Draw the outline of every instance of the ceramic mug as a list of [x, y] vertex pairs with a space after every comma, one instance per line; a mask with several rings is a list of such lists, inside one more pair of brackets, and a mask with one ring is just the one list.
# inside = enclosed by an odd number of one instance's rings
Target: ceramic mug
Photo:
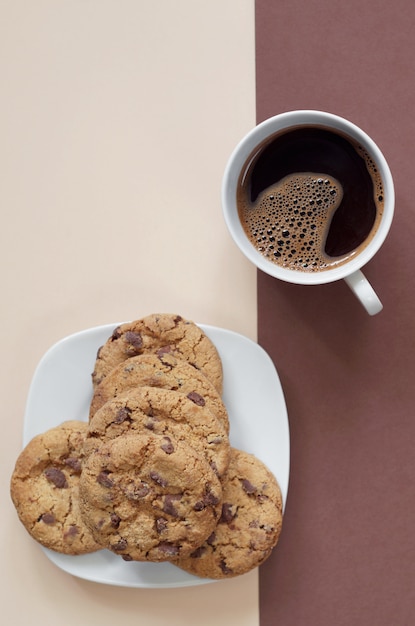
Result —
[[[369, 314], [373, 316], [383, 309], [382, 303], [361, 269], [376, 253], [384, 242], [390, 228], [394, 211], [394, 185], [389, 167], [380, 149], [366, 133], [354, 124], [339, 116], [322, 111], [298, 110], [275, 115], [254, 127], [238, 144], [228, 160], [222, 181], [222, 205], [225, 222], [234, 241], [247, 258], [261, 270], [276, 278], [293, 283], [307, 285], [326, 284], [343, 278]], [[351, 230], [350, 222], [356, 227], [355, 240], [341, 241]], [[340, 245], [352, 247], [346, 253]], [[327, 252], [329, 239], [332, 243], [329, 255]], [[324, 194], [319, 193], [319, 184]], [[290, 221], [286, 229], [283, 224]]]

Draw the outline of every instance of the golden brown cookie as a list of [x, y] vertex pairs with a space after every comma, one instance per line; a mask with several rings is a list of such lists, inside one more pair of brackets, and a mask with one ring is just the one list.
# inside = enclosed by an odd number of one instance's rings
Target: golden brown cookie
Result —
[[170, 437], [148, 432], [138, 434], [137, 432], [124, 434], [102, 444], [90, 453], [84, 464], [80, 482], [80, 504], [83, 518], [97, 541], [126, 560], [168, 561], [191, 552], [210, 535], [217, 522], [221, 509], [221, 483], [206, 460], [182, 441], [177, 441]]
[[193, 322], [173, 314], [152, 314], [141, 319], [118, 326], [103, 346], [99, 349], [92, 378], [94, 386], [100, 383], [113, 368], [127, 359], [140, 354], [169, 352], [178, 358], [186, 361], [206, 375], [218, 391], [222, 394], [222, 365], [217, 349], [200, 327]]
[[92, 398], [89, 415], [90, 419], [103, 404], [129, 388], [141, 386], [149, 386], [179, 391], [184, 394], [195, 403], [201, 406], [206, 406], [225, 426], [229, 433], [229, 423], [227, 411], [219, 393], [214, 386], [201, 371], [197, 370], [186, 362], [168, 353], [158, 355], [150, 354], [132, 357], [115, 367], [102, 381], [95, 389]]
[[178, 440], [184, 440], [200, 454], [206, 458], [219, 477], [223, 475], [228, 467], [230, 456], [230, 445], [225, 425], [205, 406], [200, 406], [180, 392], [152, 387], [139, 387], [129, 389], [106, 403], [96, 412], [90, 422], [89, 429], [84, 448], [87, 454], [103, 441], [107, 441], [127, 432], [151, 432], [172, 437]]
[[282, 525], [282, 498], [276, 479], [263, 463], [251, 454], [232, 448], [230, 465], [227, 473], [222, 482], [223, 490], [222, 514], [217, 526], [208, 539], [188, 557], [178, 559], [174, 562], [184, 570], [197, 576], [215, 579], [228, 578], [243, 574], [258, 566], [267, 559], [278, 540]]
[[42, 545], [61, 553], [76, 555], [92, 552], [102, 548], [94, 540], [89, 530], [83, 523], [78, 507], [78, 492], [83, 456], [83, 444], [88, 428], [87, 422], [67, 421], [58, 426], [38, 435], [31, 440], [19, 455], [11, 479], [11, 496], [20, 520], [33, 538]]

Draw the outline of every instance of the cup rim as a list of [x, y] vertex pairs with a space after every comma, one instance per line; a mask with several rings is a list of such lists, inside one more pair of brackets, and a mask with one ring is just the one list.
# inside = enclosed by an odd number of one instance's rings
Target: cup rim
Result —
[[[345, 277], [362, 268], [376, 253], [382, 245], [389, 231], [393, 219], [395, 198], [393, 178], [387, 161], [379, 147], [369, 135], [355, 124], [335, 114], [317, 110], [300, 109], [281, 113], [271, 117], [256, 125], [241, 139], [232, 152], [225, 167], [222, 181], [221, 194], [223, 215], [229, 232], [235, 243], [248, 259], [264, 272], [279, 279], [296, 284], [325, 284]], [[374, 159], [382, 176], [385, 192], [385, 203], [383, 215], [378, 228], [369, 245], [364, 248], [354, 257], [341, 265], [316, 272], [303, 272], [299, 270], [282, 267], [268, 260], [256, 249], [247, 236], [239, 220], [236, 202], [236, 191], [241, 169], [255, 148], [271, 135], [291, 126], [296, 127], [310, 124], [337, 129], [362, 144]]]

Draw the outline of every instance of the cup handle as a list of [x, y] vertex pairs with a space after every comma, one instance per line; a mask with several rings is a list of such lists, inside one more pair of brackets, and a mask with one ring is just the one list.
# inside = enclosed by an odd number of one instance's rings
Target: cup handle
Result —
[[369, 282], [361, 271], [357, 270], [345, 278], [344, 279], [350, 288], [366, 310], [369, 315], [375, 315], [383, 309], [383, 305]]

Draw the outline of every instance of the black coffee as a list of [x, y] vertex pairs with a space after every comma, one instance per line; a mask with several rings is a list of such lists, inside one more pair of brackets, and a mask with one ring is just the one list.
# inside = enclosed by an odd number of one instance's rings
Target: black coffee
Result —
[[375, 233], [383, 211], [383, 188], [381, 178], [372, 159], [362, 147], [334, 131], [325, 128], [304, 126], [276, 135], [263, 144], [247, 161], [240, 178], [237, 195], [238, 210], [245, 232], [255, 247], [269, 260], [288, 268], [305, 271], [324, 270], [343, 263], [359, 252], [371, 239]]

